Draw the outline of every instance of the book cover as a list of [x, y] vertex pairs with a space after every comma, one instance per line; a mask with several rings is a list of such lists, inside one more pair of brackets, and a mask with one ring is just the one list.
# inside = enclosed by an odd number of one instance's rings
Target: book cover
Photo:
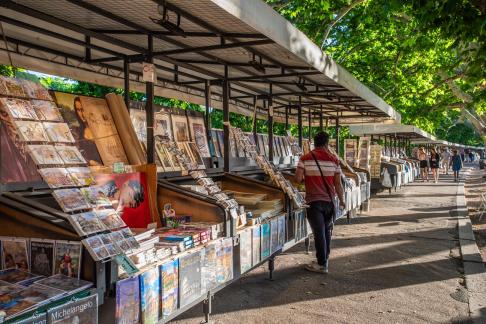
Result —
[[94, 178], [89, 168], [87, 167], [70, 167], [66, 169], [75, 185], [78, 186], [89, 186], [94, 184]]
[[70, 277], [61, 274], [57, 274], [50, 277], [36, 281], [37, 284], [46, 286], [60, 290], [64, 291], [66, 293], [73, 294], [80, 291], [90, 288], [93, 284], [91, 282]]
[[56, 241], [55, 248], [55, 265], [54, 269], [56, 274], [62, 274], [69, 277], [75, 278], [79, 278], [80, 274], [80, 270], [82, 251], [82, 246], [81, 242], [65, 241]]
[[50, 188], [56, 188], [71, 187], [77, 185], [73, 181], [67, 170], [64, 168], [44, 168], [38, 170], [39, 173]]
[[34, 283], [28, 287], [18, 292], [22, 299], [26, 300], [35, 304], [43, 304], [61, 297], [66, 293], [61, 290], [40, 284]]
[[179, 270], [179, 259], [171, 260], [166, 262], [160, 266], [161, 282], [161, 313], [163, 318], [165, 318], [172, 314], [178, 307], [178, 292]]
[[121, 280], [116, 282], [116, 305], [115, 320], [116, 324], [135, 324], [140, 323], [140, 288], [138, 275], [134, 277]]
[[200, 250], [183, 256], [179, 260], [179, 302], [181, 308], [189, 304], [198, 298], [201, 294], [201, 257]]
[[7, 320], [12, 318], [12, 317], [20, 315], [30, 310], [35, 307], [36, 303], [23, 298], [18, 292], [13, 293], [2, 295], [0, 299], [0, 312], [5, 314]]
[[4, 281], [0, 281], [0, 296], [8, 294], [12, 294], [19, 291], [23, 289], [26, 287], [18, 285], [9, 283]]
[[63, 211], [67, 213], [79, 210], [87, 209], [91, 208], [87, 202], [79, 189], [59, 189], [53, 191], [52, 194], [61, 207]]
[[63, 119], [60, 112], [58, 107], [52, 102], [51, 101], [39, 100], [32, 100], [31, 103], [36, 114], [39, 120], [47, 121], [51, 121], [58, 122], [63, 121]]
[[17, 119], [31, 119], [36, 120], [37, 116], [32, 106], [29, 101], [19, 99], [11, 98], [0, 98], [0, 105], [2, 105], [3, 110], [7, 112], [12, 118]]
[[201, 289], [203, 293], [207, 291], [216, 287], [218, 282], [217, 281], [217, 270], [218, 250], [222, 249], [221, 239], [208, 244], [205, 248], [201, 250], [201, 264], [202, 262], [201, 271]]
[[278, 249], [278, 220], [277, 218], [273, 218], [270, 223], [270, 238], [271, 254], [275, 253]]
[[40, 275], [47, 277], [53, 275], [54, 271], [54, 253], [55, 243], [53, 240], [31, 239], [30, 242], [30, 249], [31, 271], [32, 273]]
[[92, 236], [82, 240], [83, 245], [88, 249], [88, 251], [94, 260], [99, 261], [107, 258], [110, 257], [110, 254], [106, 247], [105, 247], [100, 235], [96, 235], [98, 236]]
[[83, 195], [85, 199], [92, 208], [108, 207], [112, 208], [112, 203], [111, 201], [101, 188], [97, 186], [92, 186], [90, 187], [86, 187], [80, 188], [80, 190]]
[[71, 224], [72, 224], [76, 231], [80, 236], [86, 236], [90, 234], [100, 232], [106, 230], [106, 228], [102, 222], [98, 219], [97, 214], [93, 211], [70, 215], [68, 216]]
[[260, 263], [261, 257], [261, 230], [260, 225], [256, 225], [256, 226], [252, 228], [252, 265], [254, 266]]
[[85, 164], [87, 163], [81, 153], [76, 146], [60, 145], [56, 145], [55, 148], [58, 154], [61, 158], [65, 164]]
[[16, 321], [15, 324], [47, 324], [47, 314], [46, 312], [38, 314], [36, 313], [32, 316], [19, 321]]
[[20, 285], [23, 286], [27, 286], [38, 280], [42, 278], [41, 276], [27, 272], [16, 269], [8, 269], [4, 270], [0, 270], [0, 281], [6, 282], [10, 284]]
[[261, 261], [262, 261], [270, 256], [271, 252], [270, 247], [270, 223], [265, 223], [261, 225]]
[[144, 324], [154, 324], [158, 323], [159, 313], [159, 303], [160, 285], [159, 268], [155, 267], [140, 275], [140, 284], [141, 318], [141, 322]]
[[222, 261], [222, 278], [223, 282], [226, 282], [232, 279], [233, 279], [233, 238], [229, 237], [230, 238], [223, 238], [222, 241], [223, 257], [221, 261]]
[[251, 229], [247, 229], [241, 232], [240, 233], [240, 273], [242, 274], [246, 272], [251, 269], [252, 265], [252, 231]]
[[48, 321], [49, 324], [66, 323], [83, 323], [98, 324], [98, 296], [99, 295], [95, 294], [90, 296], [83, 298], [49, 309], [47, 313]]
[[24, 142], [49, 142], [50, 140], [46, 132], [42, 123], [40, 122], [29, 121], [25, 121], [16, 120], [14, 123], [18, 130], [20, 136], [20, 140]]
[[15, 238], [5, 238], [7, 237], [1, 239], [1, 245], [2, 251], [1, 255], [2, 267], [4, 269], [12, 269], [10, 268], [18, 269], [24, 271], [29, 271], [29, 261], [28, 252], [27, 239]]
[[65, 163], [63, 161], [57, 153], [55, 147], [52, 145], [28, 145], [28, 149], [30, 152], [32, 158], [37, 165], [61, 165]]
[[121, 228], [126, 226], [125, 222], [123, 221], [119, 215], [114, 209], [110, 208], [108, 209], [104, 209], [96, 210], [95, 212], [100, 220], [105, 226], [107, 228], [111, 230]]
[[44, 122], [43, 123], [44, 129], [45, 129], [50, 140], [50, 141], [60, 143], [74, 143], [74, 139], [67, 123]]

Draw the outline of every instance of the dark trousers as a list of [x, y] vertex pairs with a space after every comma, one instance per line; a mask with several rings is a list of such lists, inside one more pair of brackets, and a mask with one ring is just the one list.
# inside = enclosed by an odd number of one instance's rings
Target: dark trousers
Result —
[[327, 266], [327, 262], [329, 257], [332, 231], [332, 211], [333, 207], [332, 202], [320, 201], [311, 202], [309, 208], [307, 208], [307, 218], [312, 229], [314, 237], [317, 260], [319, 265]]

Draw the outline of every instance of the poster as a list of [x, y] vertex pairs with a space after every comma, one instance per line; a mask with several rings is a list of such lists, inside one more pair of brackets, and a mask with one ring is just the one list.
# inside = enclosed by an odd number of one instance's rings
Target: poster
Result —
[[191, 137], [196, 144], [202, 157], [206, 158], [211, 156], [209, 150], [208, 142], [205, 125], [203, 117], [189, 117], [189, 125], [191, 133]]
[[94, 140], [94, 134], [87, 122], [87, 117], [81, 103], [80, 97], [72, 94], [58, 92], [54, 92], [55, 99], [60, 110], [64, 120], [68, 125], [75, 140], [75, 144], [83, 156], [88, 162], [88, 164], [92, 166], [97, 165], [102, 165], [102, 161]]
[[344, 153], [345, 161], [351, 166], [355, 166], [357, 157], [357, 141], [354, 139], [345, 139], [344, 142]]
[[177, 259], [166, 262], [160, 266], [161, 282], [161, 287], [162, 317], [165, 318], [172, 314], [178, 307], [178, 290], [179, 270], [178, 268], [180, 260]]
[[147, 185], [147, 177], [145, 173], [140, 172], [109, 174], [98, 174], [94, 176], [97, 184], [97, 188], [105, 194], [111, 202], [113, 207], [121, 216], [123, 220], [129, 227], [136, 228], [146, 228], [148, 224], [152, 223], [152, 219], [149, 206], [149, 197]]
[[95, 143], [104, 165], [106, 166], [110, 166], [117, 162], [121, 162], [129, 165], [129, 163], [115, 125], [108, 106], [106, 100], [98, 98], [80, 97], [81, 105], [83, 111], [83, 115], [90, 130]]
[[54, 274], [54, 241], [50, 240], [31, 239], [30, 244], [30, 249], [31, 271], [32, 273], [43, 276], [48, 277]]
[[171, 117], [172, 117], [172, 126], [174, 134], [174, 138], [176, 142], [185, 142], [190, 141], [190, 139], [188, 127], [187, 120], [186, 116], [173, 114]]
[[29, 271], [29, 259], [28, 254], [27, 239], [13, 238], [2, 238], [1, 240], [2, 254], [1, 252], [2, 265], [3, 269], [18, 269], [24, 271]]
[[82, 250], [82, 246], [80, 242], [62, 241], [56, 241], [55, 248], [55, 259], [54, 270], [56, 274], [61, 274], [73, 278], [79, 278], [80, 274], [80, 270]]
[[138, 276], [127, 279], [118, 281], [117, 280], [116, 287], [116, 305], [115, 320], [116, 324], [135, 324], [140, 323], [140, 299], [139, 280]]
[[97, 297], [99, 295], [95, 294], [90, 296], [83, 298], [77, 300], [60, 306], [49, 309], [47, 314], [48, 320], [48, 324], [65, 323], [83, 323], [98, 324], [98, 302]]

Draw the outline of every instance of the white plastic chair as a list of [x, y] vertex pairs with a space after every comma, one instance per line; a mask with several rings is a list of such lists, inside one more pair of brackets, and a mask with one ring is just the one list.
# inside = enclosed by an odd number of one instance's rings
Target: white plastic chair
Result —
[[480, 222], [483, 216], [486, 212], [486, 192], [482, 192], [484, 193], [481, 193], [481, 202], [480, 206], [478, 210], [479, 212], [479, 222]]

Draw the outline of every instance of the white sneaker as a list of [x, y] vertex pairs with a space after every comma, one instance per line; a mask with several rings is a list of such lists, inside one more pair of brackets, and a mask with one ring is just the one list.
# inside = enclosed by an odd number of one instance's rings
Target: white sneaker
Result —
[[323, 274], [327, 274], [328, 272], [328, 268], [323, 266], [316, 263], [313, 263], [305, 265], [305, 269], [309, 271]]

